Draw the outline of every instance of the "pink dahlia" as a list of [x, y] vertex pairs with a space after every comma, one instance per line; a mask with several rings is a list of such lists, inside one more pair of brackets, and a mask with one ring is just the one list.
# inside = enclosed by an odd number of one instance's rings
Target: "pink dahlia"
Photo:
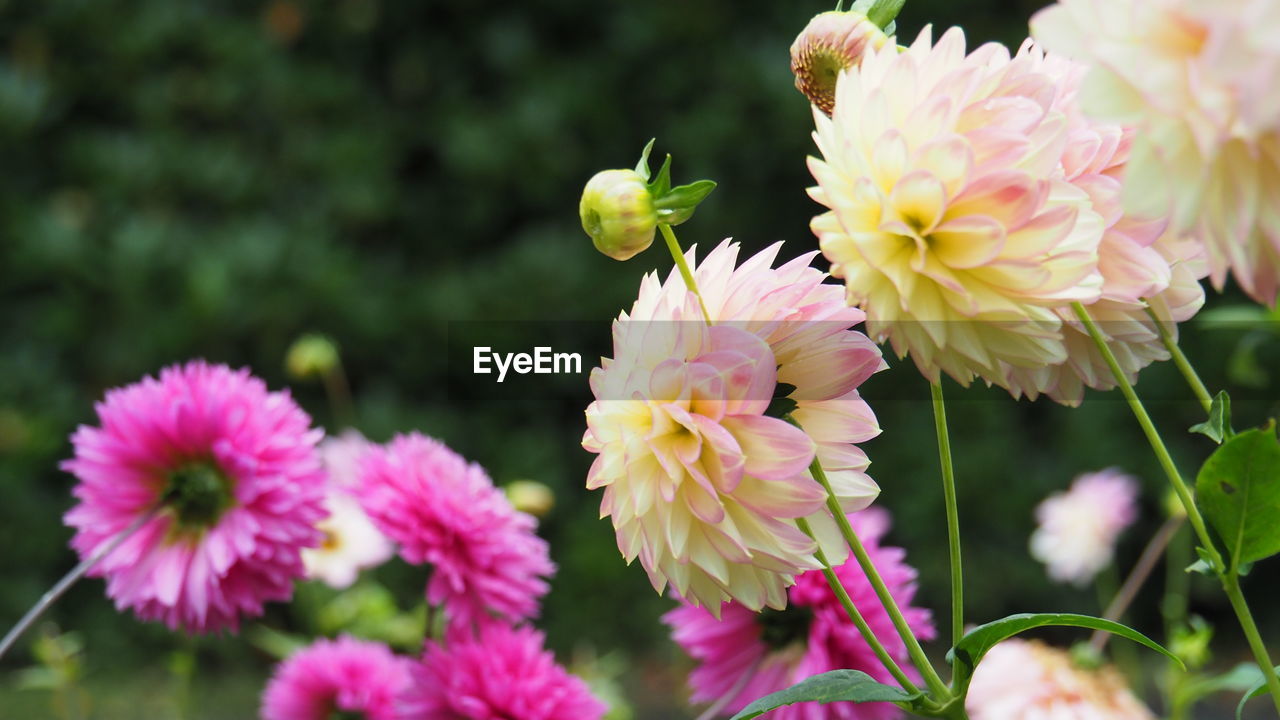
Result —
[[965, 706], [971, 720], [1154, 720], [1154, 715], [1134, 694], [1120, 674], [1110, 667], [1093, 670], [1076, 667], [1069, 652], [1032, 641], [1011, 639], [998, 644], [987, 653], [974, 674]]
[[1206, 244], [1213, 284], [1221, 290], [1229, 271], [1245, 291], [1259, 301], [1274, 306], [1280, 284], [1280, 104], [1274, 89], [1280, 81], [1280, 6], [1272, 0], [1220, 0], [1211, 4], [1189, 0], [1060, 0], [1032, 17], [1032, 31], [1039, 43], [1088, 65], [1081, 97], [1082, 107], [1094, 117], [1135, 127], [1137, 132], [1124, 182], [1126, 206], [1158, 214], [1172, 214], [1175, 231], [1192, 234]]
[[1098, 249], [1105, 225], [1086, 192], [1063, 177], [1062, 160], [1069, 148], [1066, 117], [1054, 104], [1059, 82], [1029, 57], [1011, 58], [1004, 47], [989, 43], [967, 54], [962, 31], [952, 28], [934, 44], [928, 27], [902, 52], [894, 45], [864, 53], [860, 65], [840, 74], [832, 117], [815, 112], [815, 138], [823, 159], [810, 158], [809, 166], [817, 183], [810, 196], [829, 209], [810, 223], [835, 276], [845, 280], [849, 302], [866, 311], [868, 335], [889, 342], [900, 357], [910, 355], [922, 373], [935, 382], [943, 371], [965, 385], [976, 376], [994, 384], [1006, 385], [1005, 366], [1028, 367], [1062, 363], [1061, 319], [1054, 309], [1075, 301], [1092, 302], [1101, 294]]
[[[844, 611], [820, 570], [801, 574], [788, 592], [790, 602], [785, 610], [756, 613], [737, 603], [725, 604], [718, 619], [705, 609], [685, 604], [667, 613], [663, 620], [672, 627], [674, 640], [699, 663], [690, 676], [693, 702], [713, 702], [731, 693], [733, 697], [721, 708], [726, 716], [734, 713], [761, 696], [781, 690], [815, 674], [845, 668], [859, 670], [886, 684], [895, 684]], [[916, 636], [928, 640], [935, 634], [929, 610], [910, 606], [915, 593], [916, 571], [905, 563], [905, 550], [879, 545], [889, 525], [889, 514], [874, 508], [848, 516]], [[835, 569], [854, 603], [880, 641], [898, 662], [905, 665], [907, 650], [858, 563], [852, 559]], [[804, 703], [780, 708], [769, 716], [778, 720], [811, 720], [817, 718], [838, 718], [842, 720], [878, 720], [900, 717], [902, 712], [889, 703], [833, 704]]]
[[598, 720], [608, 708], [592, 694], [586, 684], [557, 664], [552, 653], [543, 648], [543, 635], [529, 627], [514, 628], [494, 623], [481, 628], [477, 638], [451, 642], [446, 647], [429, 644], [421, 662], [413, 667], [411, 688], [404, 695], [401, 719], [406, 720]]
[[155, 620], [196, 633], [238, 627], [240, 617], [261, 615], [265, 601], [288, 600], [295, 580], [303, 575], [302, 549], [316, 546], [322, 537], [314, 525], [326, 515], [323, 506], [324, 476], [315, 447], [322, 434], [285, 392], [273, 392], [247, 371], [193, 361], [108, 393], [96, 407], [100, 427], [82, 426], [71, 436], [76, 455], [61, 466], [80, 480], [73, 492], [80, 502], [65, 515], [65, 522], [77, 530], [71, 544], [84, 558], [154, 511], [138, 530], [89, 572], [107, 579], [107, 593], [120, 609], [131, 608], [142, 619]]
[[1117, 538], [1122, 531], [1135, 521], [1137, 514], [1138, 483], [1135, 478], [1113, 467], [1098, 472], [1079, 475], [1068, 491], [1051, 495], [1036, 508], [1036, 516], [1039, 526], [1031, 538], [1031, 554], [1046, 564], [1051, 579], [1085, 586], [1101, 570], [1111, 563]]
[[445, 607], [452, 630], [464, 630], [490, 622], [494, 615], [514, 622], [537, 615], [540, 597], [548, 591], [547, 579], [554, 571], [546, 542], [536, 535], [536, 519], [515, 509], [479, 465], [467, 461], [440, 442], [416, 433], [396, 436], [386, 447], [378, 448], [363, 456], [357, 493], [364, 508], [380, 530], [400, 545], [399, 555], [409, 563], [433, 566], [426, 592], [427, 602]]
[[[753, 609], [786, 606], [786, 588], [800, 572], [817, 567], [814, 541], [798, 529], [795, 518], [809, 518], [823, 547], [840, 562], [847, 551], [825, 506], [826, 493], [807, 470], [817, 456], [845, 512], [867, 507], [879, 490], [864, 471], [870, 461], [855, 445], [880, 433], [874, 416], [856, 388], [884, 365], [878, 350], [864, 335], [848, 328], [864, 319], [860, 311], [845, 306], [840, 287], [822, 283], [826, 275], [808, 266], [813, 253], [772, 268], [779, 244], [737, 265], [738, 245], [725, 241], [698, 264], [693, 249], [686, 256], [712, 323], [705, 322], [698, 299], [674, 270], [664, 284], [654, 273], [644, 277], [636, 303], [614, 323], [614, 356], [592, 371], [591, 384], [596, 399], [588, 409], [583, 447], [598, 454], [588, 476], [588, 489], [604, 488], [600, 514], [611, 517], [620, 549], [629, 563], [638, 557], [659, 593], [670, 582], [681, 596], [715, 610], [729, 598]], [[803, 431], [780, 416], [787, 411]]]
[[397, 699], [409, 686], [411, 661], [395, 655], [383, 645], [342, 636], [335, 640], [322, 639], [294, 654], [277, 666], [262, 698], [261, 717], [265, 720], [329, 720], [337, 714], [369, 720], [399, 720]]

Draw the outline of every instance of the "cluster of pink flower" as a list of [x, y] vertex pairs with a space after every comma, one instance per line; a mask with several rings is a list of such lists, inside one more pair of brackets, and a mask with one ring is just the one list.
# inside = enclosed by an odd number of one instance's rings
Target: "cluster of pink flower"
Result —
[[307, 574], [339, 587], [351, 584], [358, 569], [386, 560], [395, 542], [404, 561], [432, 566], [425, 597], [447, 620], [442, 640], [430, 640], [420, 661], [396, 656], [384, 646], [347, 637], [317, 642], [281, 664], [263, 697], [265, 720], [322, 720], [334, 712], [359, 713], [372, 720], [444, 720], [501, 717], [523, 720], [593, 720], [605, 709], [580, 680], [568, 674], [543, 647], [543, 635], [522, 624], [536, 615], [554, 568], [533, 517], [515, 510], [483, 471], [437, 441], [414, 433], [379, 447], [350, 434], [317, 449], [322, 435], [285, 392], [272, 392], [250, 373], [195, 361], [110, 393], [97, 408], [100, 425], [81, 427], [74, 436], [75, 456], [63, 466], [80, 480], [73, 492], [80, 501], [65, 519], [77, 532], [71, 544], [85, 557], [108, 550], [89, 573], [107, 578], [107, 592], [120, 609], [194, 633], [238, 629], [241, 619], [261, 615], [264, 602], [290, 599], [295, 581]]

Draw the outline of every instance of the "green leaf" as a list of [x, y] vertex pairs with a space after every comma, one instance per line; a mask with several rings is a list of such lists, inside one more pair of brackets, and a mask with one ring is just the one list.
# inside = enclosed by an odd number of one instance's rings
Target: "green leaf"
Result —
[[[1238, 703], [1236, 711], [1236, 720], [1241, 720], [1244, 707], [1249, 700], [1264, 694], [1267, 692], [1266, 679], [1264, 676], [1255, 683], [1244, 695]], [[1280, 665], [1274, 668], [1274, 672], [1280, 673]]]
[[662, 194], [655, 193], [654, 205], [660, 222], [670, 225], [678, 225], [691, 218], [697, 205], [705, 199], [715, 188], [717, 184], [710, 180], [700, 180], [693, 183], [672, 188]]
[[1255, 305], [1232, 305], [1210, 309], [1199, 314], [1196, 318], [1196, 323], [1204, 329], [1250, 329], [1259, 327], [1268, 321], [1268, 313], [1264, 309]]
[[1262, 677], [1261, 671], [1256, 664], [1244, 661], [1226, 673], [1210, 677], [1194, 677], [1192, 681], [1181, 686], [1177, 693], [1179, 705], [1186, 706], [1215, 693], [1231, 690], [1241, 692], [1251, 689]]
[[876, 0], [865, 14], [869, 20], [876, 24], [879, 28], [884, 28], [897, 17], [906, 0]]
[[652, 138], [646, 145], [642, 151], [642, 155], [634, 170], [638, 174], [647, 182], [650, 178], [649, 161], [649, 157], [657, 138]]
[[1280, 444], [1277, 440], [1273, 423], [1265, 428], [1249, 430], [1238, 434], [1225, 441], [1209, 458], [1199, 472], [1196, 483], [1196, 502], [1224, 542], [1231, 560], [1231, 571], [1237, 571], [1242, 564], [1256, 561], [1280, 552]]
[[787, 689], [767, 695], [753, 702], [734, 716], [731, 720], [746, 720], [757, 717], [776, 708], [802, 702], [909, 702], [919, 697], [919, 693], [909, 694], [899, 688], [879, 683], [863, 672], [845, 669], [832, 671], [810, 677]]
[[1233, 434], [1230, 424], [1231, 405], [1229, 396], [1225, 391], [1221, 391], [1213, 398], [1208, 419], [1204, 422], [1191, 426], [1188, 430], [1206, 435], [1219, 444], [1226, 438]]
[[672, 156], [667, 154], [661, 167], [654, 180], [649, 185], [650, 193], [655, 199], [655, 206], [660, 199], [665, 195], [670, 192], [670, 171], [672, 160]]
[[1066, 613], [1026, 613], [1012, 615], [975, 628], [967, 633], [947, 655], [948, 662], [953, 663], [955, 676], [954, 684], [960, 694], [964, 693], [975, 669], [985, 654], [999, 642], [1031, 629], [1048, 626], [1078, 627], [1105, 631], [1138, 643], [1163, 654], [1182, 667], [1182, 661], [1171, 652], [1139, 632], [1119, 623], [1090, 616]]

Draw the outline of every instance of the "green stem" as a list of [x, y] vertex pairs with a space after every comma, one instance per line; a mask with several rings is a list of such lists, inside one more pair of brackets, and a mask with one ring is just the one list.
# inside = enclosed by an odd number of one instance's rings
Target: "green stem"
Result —
[[964, 628], [962, 559], [954, 473], [943, 392], [940, 383], [930, 382], [932, 402], [945, 501], [950, 561], [952, 641], [952, 646], [957, 645], [962, 637]]
[[1192, 390], [1205, 412], [1210, 412], [1212, 405], [1212, 396], [1182, 351], [1168, 326], [1157, 316], [1149, 305], [1145, 310], [1153, 321], [1164, 345], [1169, 351], [1174, 362]]
[[664, 238], [669, 251], [688, 289], [694, 293], [697, 298], [699, 305], [707, 325], [712, 325], [712, 320], [697, 286], [691, 271], [672, 229], [666, 223], [659, 223], [658, 227]]
[[1181, 476], [1151, 419], [1101, 333], [1083, 305], [1076, 301], [1072, 307], [1098, 348], [1153, 450], [1159, 463], [1173, 487], [1186, 512], [1196, 534], [1208, 555], [1215, 571], [1221, 573], [1226, 570], [1221, 556], [1212, 542], [1203, 518], [1195, 504], [1190, 491]]
[[1189, 520], [1215, 573], [1221, 581], [1257, 661], [1264, 674], [1276, 708], [1280, 712], [1280, 682], [1265, 646], [1262, 642], [1248, 606], [1240, 590], [1235, 566], [1227, 568], [1220, 554], [1212, 542], [1203, 519], [1185, 483], [1182, 479], [1158, 432], [1100, 332], [1087, 311], [1078, 301], [1072, 307], [1099, 349], [1146, 436], [1188, 515]]
[[1280, 714], [1280, 679], [1275, 671], [1275, 667], [1263, 642], [1255, 622], [1239, 585], [1239, 577], [1234, 569], [1222, 577], [1223, 587], [1237, 615], [1249, 645], [1264, 675], [1276, 709]]
[[[882, 664], [893, 676], [905, 691], [912, 694], [920, 692], [880, 642], [852, 601], [850, 597], [823, 551], [820, 547], [815, 552], [815, 557], [823, 565], [823, 574], [848, 615]], [[806, 519], [802, 517], [796, 519], [798, 528], [811, 537], [816, 537]]]
[[928, 659], [897, 604], [848, 520], [820, 463], [816, 457], [810, 466], [811, 473], [827, 492], [827, 505], [858, 563], [871, 584], [878, 598], [893, 622], [895, 628], [901, 637], [914, 664], [921, 673], [930, 689], [940, 703], [944, 703], [951, 698], [951, 693]]

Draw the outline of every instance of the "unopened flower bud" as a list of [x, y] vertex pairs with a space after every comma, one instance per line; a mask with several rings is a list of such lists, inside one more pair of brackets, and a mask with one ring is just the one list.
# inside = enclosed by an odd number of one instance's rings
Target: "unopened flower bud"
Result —
[[554, 495], [550, 488], [544, 484], [531, 480], [515, 480], [504, 486], [504, 490], [511, 504], [518, 510], [540, 518], [546, 516], [554, 506]]
[[879, 49], [889, 42], [888, 36], [873, 22], [861, 13], [853, 11], [830, 11], [816, 15], [798, 36], [791, 47], [791, 69], [795, 77], [795, 85], [811, 102], [829, 116], [834, 109], [836, 84], [841, 71], [858, 66], [864, 53], [872, 49]]
[[332, 341], [322, 335], [314, 334], [306, 334], [295, 341], [288, 351], [286, 358], [286, 370], [294, 379], [303, 380], [324, 376], [334, 370], [338, 362], [338, 352]]
[[650, 188], [644, 177], [632, 170], [617, 169], [598, 172], [585, 186], [580, 203], [580, 216], [583, 228], [591, 237], [596, 248], [603, 253], [617, 260], [626, 260], [648, 248], [654, 240], [658, 218]]

